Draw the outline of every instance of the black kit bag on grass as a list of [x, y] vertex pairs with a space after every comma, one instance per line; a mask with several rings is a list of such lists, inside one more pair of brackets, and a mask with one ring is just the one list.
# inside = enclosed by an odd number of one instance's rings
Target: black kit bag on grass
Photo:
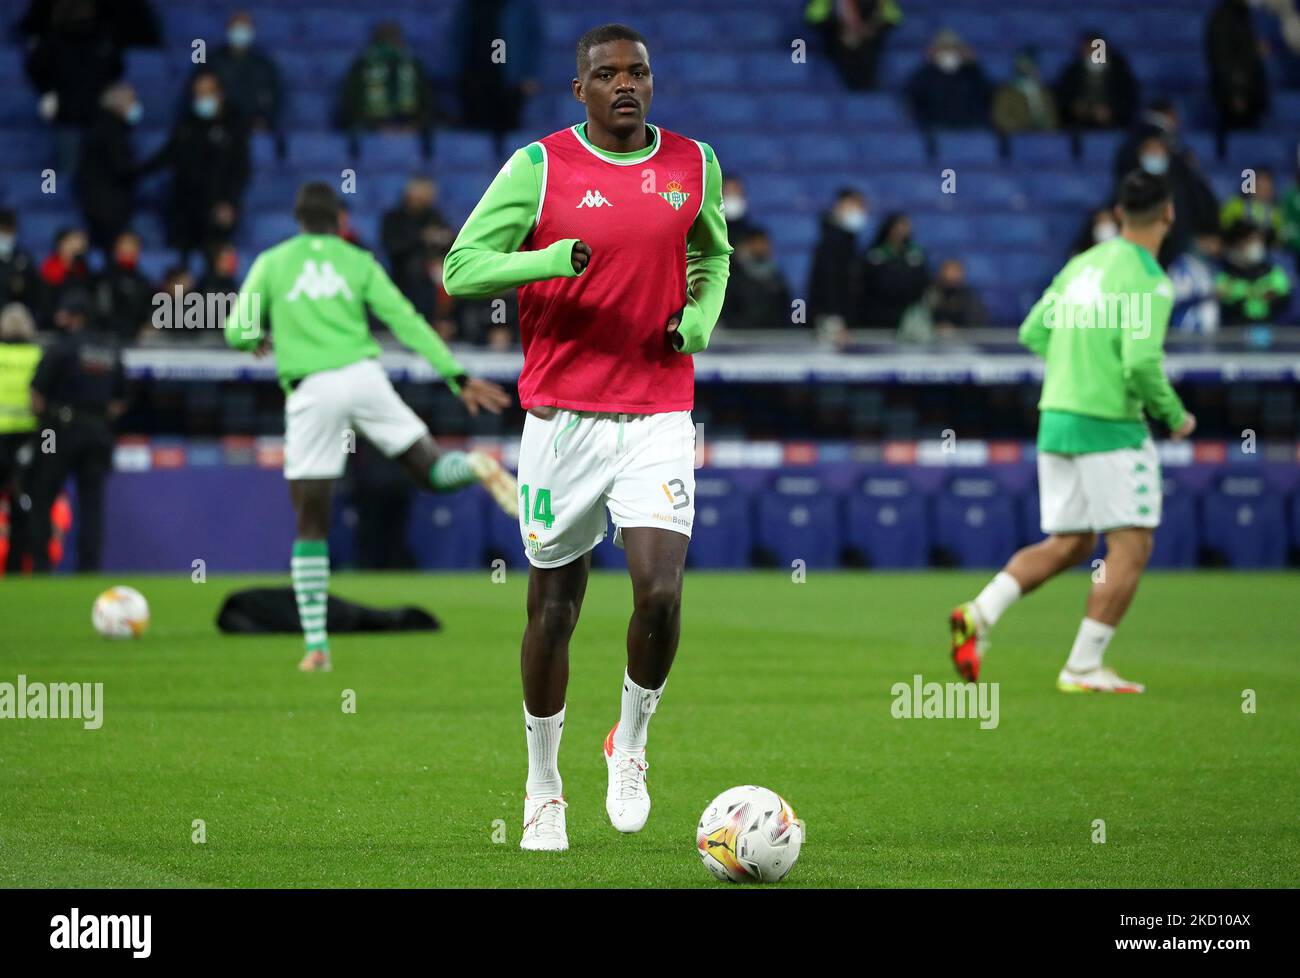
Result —
[[[217, 626], [221, 632], [234, 634], [300, 633], [301, 629], [294, 590], [290, 587], [249, 589], [235, 592], [227, 596], [217, 617]], [[331, 594], [328, 598], [326, 627], [328, 632], [339, 634], [363, 632], [439, 631], [442, 625], [432, 614], [416, 607], [377, 609], [361, 605]]]

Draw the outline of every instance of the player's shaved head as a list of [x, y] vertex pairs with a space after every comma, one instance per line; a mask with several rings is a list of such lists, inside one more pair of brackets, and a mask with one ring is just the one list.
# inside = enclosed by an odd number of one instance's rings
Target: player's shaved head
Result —
[[622, 24], [612, 23], [590, 29], [579, 38], [576, 50], [577, 76], [581, 79], [589, 72], [592, 66], [591, 53], [592, 48], [614, 41], [629, 41], [639, 44], [649, 52], [644, 36], [632, 28]]
[[328, 234], [337, 232], [340, 206], [340, 202], [331, 185], [323, 181], [311, 181], [302, 185], [298, 191], [295, 204], [294, 215], [306, 232], [313, 234]]
[[1153, 175], [1137, 168], [1126, 175], [1120, 184], [1117, 205], [1125, 222], [1138, 227], [1149, 225], [1163, 217], [1172, 199], [1172, 191], [1168, 181], [1163, 175]]

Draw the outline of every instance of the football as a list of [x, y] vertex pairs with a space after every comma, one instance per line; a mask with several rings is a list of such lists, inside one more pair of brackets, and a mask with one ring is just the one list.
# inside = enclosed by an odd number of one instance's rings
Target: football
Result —
[[101, 593], [95, 600], [92, 610], [92, 622], [97, 632], [103, 636], [111, 638], [136, 638], [143, 634], [149, 623], [149, 609], [147, 601], [139, 591], [125, 586], [114, 586]]
[[720, 880], [739, 883], [746, 882], [774, 883], [786, 878], [798, 858], [805, 835], [805, 826], [785, 800], [773, 791], [759, 786], [746, 785], [728, 789], [712, 801], [702, 814], [697, 831], [696, 844], [705, 867]]

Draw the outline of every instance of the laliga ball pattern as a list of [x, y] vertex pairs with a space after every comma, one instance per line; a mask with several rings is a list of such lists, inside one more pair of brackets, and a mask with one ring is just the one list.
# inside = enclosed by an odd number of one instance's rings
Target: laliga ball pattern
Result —
[[149, 609], [146, 600], [141, 593], [131, 587], [115, 586], [105, 591], [96, 598], [92, 610], [92, 623], [99, 634], [111, 638], [135, 638], [143, 634], [149, 623]]
[[704, 811], [697, 830], [697, 848], [705, 867], [721, 881], [778, 883], [789, 873], [799, 855], [805, 833], [804, 824], [785, 800], [773, 791], [753, 785], [730, 788], [718, 796]]

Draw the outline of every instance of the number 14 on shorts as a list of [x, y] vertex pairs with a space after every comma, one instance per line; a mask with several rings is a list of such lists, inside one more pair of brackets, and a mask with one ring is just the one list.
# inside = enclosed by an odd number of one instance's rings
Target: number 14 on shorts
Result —
[[[537, 488], [536, 492], [532, 493], [528, 484], [520, 484], [519, 489], [521, 504], [520, 510], [524, 525], [529, 525], [533, 522], [539, 523], [547, 529], [551, 528], [555, 521], [552, 509], [552, 501], [551, 490], [547, 488]], [[530, 496], [533, 497], [530, 506]]]

